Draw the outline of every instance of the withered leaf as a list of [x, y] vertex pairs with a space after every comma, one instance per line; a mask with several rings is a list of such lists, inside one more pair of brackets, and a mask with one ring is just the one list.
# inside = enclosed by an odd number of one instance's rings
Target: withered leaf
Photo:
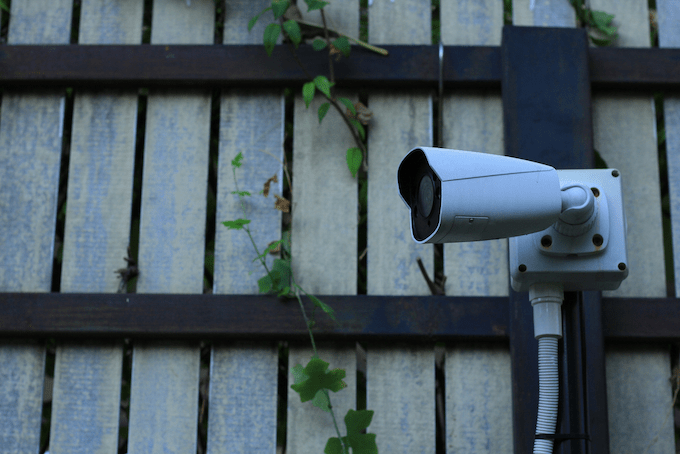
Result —
[[278, 195], [275, 195], [276, 199], [275, 206], [276, 209], [281, 211], [287, 214], [290, 210], [290, 201]]
[[273, 176], [268, 179], [265, 183], [263, 187], [263, 196], [268, 197], [269, 192], [271, 183], [277, 183], [278, 179], [276, 174], [273, 175]]
[[360, 102], [356, 102], [354, 105], [356, 111], [356, 115], [353, 115], [351, 111], [347, 108], [347, 116], [354, 119], [358, 120], [362, 125], [367, 125], [371, 119], [373, 114], [371, 110]]

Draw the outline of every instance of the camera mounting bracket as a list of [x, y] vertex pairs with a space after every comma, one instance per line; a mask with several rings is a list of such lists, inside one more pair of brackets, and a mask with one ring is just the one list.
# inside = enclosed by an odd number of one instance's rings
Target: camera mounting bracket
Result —
[[592, 191], [594, 199], [594, 220], [585, 221], [583, 230], [576, 235], [570, 225], [565, 226], [562, 220], [541, 231], [509, 239], [509, 247], [511, 283], [515, 291], [528, 291], [531, 285], [537, 283], [563, 283], [565, 291], [600, 290], [615, 290], [628, 275], [628, 265], [626, 247], [626, 225], [623, 205], [620, 172], [615, 169], [591, 169], [589, 170], [557, 170], [561, 188], [584, 187]]

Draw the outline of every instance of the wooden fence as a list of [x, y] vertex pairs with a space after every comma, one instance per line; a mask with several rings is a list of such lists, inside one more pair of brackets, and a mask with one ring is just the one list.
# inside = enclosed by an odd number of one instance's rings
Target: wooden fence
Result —
[[[116, 293], [130, 238], [139, 94], [137, 89], [75, 89], [72, 112], [65, 108], [64, 90], [37, 88], [27, 91], [3, 90], [0, 117], [0, 292], [50, 292], [52, 285], [60, 169], [69, 164], [60, 291], [74, 293]], [[281, 89], [237, 89], [224, 87], [216, 99], [209, 88], [151, 89], [148, 94], [144, 127], [137, 293], [197, 294], [203, 292], [210, 140], [219, 141], [213, 293], [220, 294], [256, 294], [258, 273], [253, 273], [253, 251], [245, 233], [223, 228], [219, 222], [242, 217], [229, 162], [241, 151], [245, 161], [238, 174], [240, 188], [257, 194], [265, 181], [277, 174], [271, 193], [282, 194], [286, 103]], [[357, 363], [365, 371], [366, 407], [376, 411], [368, 432], [376, 433], [380, 453], [435, 453], [438, 409], [443, 409], [445, 453], [510, 453], [513, 449], [511, 358], [507, 343], [410, 344], [406, 343], [320, 342], [319, 355], [333, 367], [347, 370], [347, 388], [333, 395], [333, 406], [340, 417], [357, 404]], [[121, 414], [129, 418], [126, 450], [130, 453], [196, 453], [201, 373], [201, 348], [196, 340], [133, 340], [129, 410], [122, 408], [123, 340], [57, 340], [49, 433], [49, 453], [118, 453]], [[650, 94], [605, 92], [592, 95], [594, 146], [608, 165], [622, 171], [628, 227], [630, 276], [611, 297], [666, 297], [660, 173], [657, 149], [657, 118], [664, 118], [672, 239], [680, 243], [680, 99], [666, 95], [661, 117]], [[353, 141], [339, 118], [329, 115], [319, 127], [316, 99], [308, 110], [298, 94], [293, 107], [292, 257], [298, 282], [312, 294], [356, 295], [359, 263], [358, 182], [346, 171], [345, 150]], [[366, 235], [366, 290], [369, 295], [426, 295], [430, 292], [415, 262], [420, 256], [432, 277], [435, 263], [433, 245], [417, 245], [411, 240], [406, 212], [396, 190], [396, 166], [412, 146], [434, 144], [433, 92], [370, 89], [366, 98], [373, 115], [369, 133], [368, 212]], [[207, 446], [208, 453], [275, 453], [277, 448], [278, 346], [275, 342], [213, 342], [210, 353]], [[674, 453], [675, 449], [669, 344], [607, 344], [606, 367], [611, 453]], [[7, 44], [69, 44], [73, 23], [78, 27], [78, 44], [142, 44], [143, 0], [80, 0], [78, 21], [74, 21], [72, 0], [12, 0]], [[46, 364], [44, 341], [3, 340], [0, 346], [0, 450], [5, 454], [39, 452]], [[503, 154], [503, 109], [499, 90], [458, 90], [447, 92], [437, 107], [443, 111], [443, 147]], [[508, 296], [507, 240], [444, 245], [447, 296]], [[502, 0], [440, 0], [441, 41], [447, 45], [500, 45], [504, 17]], [[211, 0], [154, 0], [152, 7], [151, 44], [213, 44], [216, 6]], [[431, 44], [432, 4], [417, 0], [374, 0], [368, 10], [368, 37], [372, 44]], [[320, 453], [335, 431], [329, 416], [288, 389], [285, 435], [287, 453]], [[650, 47], [650, 14], [645, 0], [591, 0], [590, 7], [616, 14], [620, 47]], [[575, 13], [567, 0], [514, 0], [512, 20], [515, 25], [576, 27]], [[247, 21], [269, 3], [262, 0], [226, 0], [223, 44], [260, 44], [264, 21], [248, 34]], [[256, 241], [261, 247], [281, 237], [281, 213], [272, 208], [271, 196], [249, 198], [246, 207]], [[680, 2], [656, 0], [660, 47], [680, 47]], [[360, 8], [358, 0], [334, 0], [326, 13], [334, 28], [358, 37]], [[292, 367], [311, 358], [309, 344], [289, 343], [288, 384], [293, 383]], [[442, 366], [446, 389], [439, 403], [436, 399], [436, 365]], [[219, 100], [219, 131], [211, 130], [211, 102]], [[63, 136], [70, 133], [70, 148], [62, 150]], [[302, 9], [307, 20], [318, 22], [317, 16]], [[345, 96], [357, 101], [359, 93], [346, 90]], [[680, 274], [680, 260], [675, 259], [674, 275]]]

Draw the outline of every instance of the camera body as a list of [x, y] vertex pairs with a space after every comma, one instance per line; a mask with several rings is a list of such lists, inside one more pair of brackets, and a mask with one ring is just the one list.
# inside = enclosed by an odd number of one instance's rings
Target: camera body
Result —
[[411, 150], [401, 162], [397, 174], [400, 195], [409, 209], [412, 238], [419, 243], [437, 243], [475, 241], [511, 237], [509, 246], [511, 283], [515, 291], [527, 291], [533, 283], [562, 283], [565, 290], [612, 290], [618, 288], [628, 274], [626, 246], [626, 225], [623, 205], [620, 173], [616, 169], [558, 170], [546, 165], [520, 159], [483, 153], [428, 147], [419, 147]]

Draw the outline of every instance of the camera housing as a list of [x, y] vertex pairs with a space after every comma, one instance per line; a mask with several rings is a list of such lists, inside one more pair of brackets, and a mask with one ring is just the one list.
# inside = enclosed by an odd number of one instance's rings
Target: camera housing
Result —
[[626, 244], [626, 228], [620, 172], [616, 169], [558, 170], [546, 165], [520, 159], [483, 153], [428, 147], [418, 147], [411, 150], [401, 162], [397, 175], [400, 196], [409, 209], [412, 238], [419, 243], [435, 243], [476, 241], [510, 237], [509, 247], [511, 284], [515, 291], [528, 291], [533, 284], [559, 283], [566, 291], [597, 290], [615, 290], [628, 275]]
[[483, 153], [428, 147], [419, 147], [411, 150], [401, 162], [397, 175], [399, 191], [410, 212], [412, 237], [418, 243], [436, 243], [486, 240], [521, 235], [545, 229], [556, 222], [561, 212], [561, 202], [559, 178], [555, 169], [549, 166], [525, 160]]

